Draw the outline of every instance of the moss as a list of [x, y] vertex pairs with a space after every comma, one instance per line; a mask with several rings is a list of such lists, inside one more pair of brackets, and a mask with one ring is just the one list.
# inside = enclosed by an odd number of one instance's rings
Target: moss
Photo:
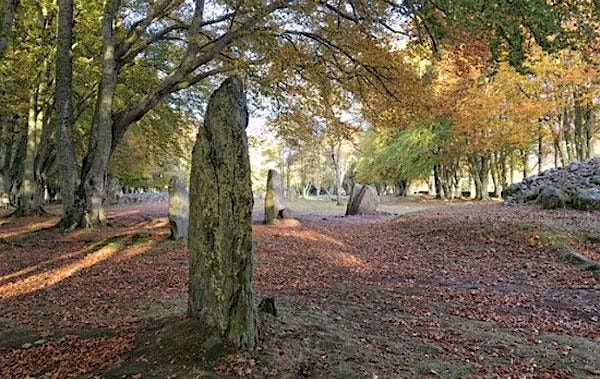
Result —
[[187, 378], [206, 377], [218, 377], [214, 370], [227, 355], [234, 353], [235, 349], [222, 343], [222, 338], [215, 335], [213, 330], [209, 330], [196, 319], [182, 318], [169, 319], [165, 321], [165, 326], [155, 331], [150, 331], [138, 340], [136, 349], [126, 361], [106, 374], [107, 377], [117, 377], [128, 376], [138, 373], [143, 373], [145, 377], [161, 378], [171, 376]]
[[39, 331], [32, 330], [28, 329], [23, 329], [19, 330], [11, 330], [1, 333], [0, 334], [0, 348], [19, 348], [23, 345], [28, 343], [31, 344], [38, 340], [42, 338]]

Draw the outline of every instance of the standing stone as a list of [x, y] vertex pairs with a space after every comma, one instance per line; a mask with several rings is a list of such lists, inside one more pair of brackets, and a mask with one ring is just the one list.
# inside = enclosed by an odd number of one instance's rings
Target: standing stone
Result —
[[285, 209], [284, 200], [283, 182], [281, 177], [277, 171], [271, 168], [268, 173], [267, 183], [265, 197], [265, 224], [272, 224], [279, 216], [281, 211]]
[[188, 237], [189, 213], [189, 194], [188, 189], [184, 180], [181, 176], [174, 175], [169, 182], [168, 193], [169, 208], [168, 209], [168, 215], [170, 227], [170, 238], [174, 240], [180, 240]]
[[110, 204], [118, 204], [123, 196], [122, 188], [117, 178], [109, 178], [107, 182], [107, 186], [106, 190], [107, 200]]
[[349, 199], [346, 211], [346, 216], [353, 215], [362, 215], [377, 214], [377, 208], [379, 204], [379, 197], [376, 190], [372, 186], [366, 185], [355, 184], [352, 189]]
[[248, 113], [245, 94], [242, 82], [238, 77], [228, 78], [210, 97], [203, 126], [199, 130], [193, 152], [190, 191], [190, 225], [188, 243], [190, 269], [189, 288], [189, 311], [191, 316], [199, 320], [208, 330], [216, 333], [223, 343], [230, 344], [241, 349], [254, 349], [256, 341], [256, 324], [252, 284], [253, 264], [253, 250], [251, 220], [253, 199], [246, 129], [248, 122]]

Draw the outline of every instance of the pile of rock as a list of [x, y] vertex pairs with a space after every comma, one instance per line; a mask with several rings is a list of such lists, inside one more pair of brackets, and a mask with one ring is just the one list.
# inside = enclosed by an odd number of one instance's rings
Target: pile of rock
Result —
[[125, 194], [119, 199], [119, 203], [123, 203], [126, 204], [130, 203], [151, 202], [168, 202], [168, 192], [149, 192], [141, 193], [131, 193]]
[[514, 204], [532, 202], [540, 203], [543, 208], [550, 209], [569, 207], [581, 210], [600, 210], [600, 157], [580, 162], [572, 163], [565, 167], [561, 168], [546, 170], [537, 175], [530, 176], [519, 183], [512, 184], [503, 191], [504, 204]]

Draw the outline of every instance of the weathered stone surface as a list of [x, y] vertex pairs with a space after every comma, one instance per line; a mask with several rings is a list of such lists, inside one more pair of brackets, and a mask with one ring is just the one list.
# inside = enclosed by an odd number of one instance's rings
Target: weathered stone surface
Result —
[[184, 179], [180, 176], [175, 175], [170, 179], [168, 191], [169, 201], [168, 216], [170, 228], [170, 238], [176, 240], [187, 238], [188, 234], [189, 218], [189, 192]]
[[115, 204], [119, 203], [124, 194], [123, 193], [122, 188], [117, 178], [109, 178], [108, 181], [106, 191], [106, 199], [109, 204]]
[[281, 219], [291, 219], [292, 217], [292, 213], [290, 209], [288, 208], [283, 208], [285, 209], [281, 209], [278, 213], [278, 218]]
[[276, 221], [279, 216], [279, 212], [285, 208], [284, 199], [283, 182], [281, 177], [277, 171], [271, 168], [268, 172], [267, 183], [265, 197], [265, 218], [264, 223], [270, 224]]
[[377, 214], [377, 208], [379, 204], [379, 197], [375, 188], [368, 185], [355, 184], [351, 192], [346, 211], [346, 215], [360, 215]]
[[594, 210], [600, 210], [600, 187], [596, 188], [578, 189], [573, 197], [573, 207], [576, 209], [589, 211]]
[[190, 184], [190, 224], [188, 243], [190, 268], [189, 289], [189, 311], [191, 316], [201, 321], [207, 329], [215, 332], [223, 341], [242, 349], [253, 349], [256, 342], [256, 327], [253, 291], [252, 287], [253, 257], [251, 218], [253, 202], [250, 165], [246, 132], [248, 121], [248, 111], [242, 81], [238, 78], [229, 78], [211, 95], [203, 125], [198, 133], [192, 156], [192, 168]]
[[557, 188], [552, 186], [548, 186], [541, 191], [537, 197], [537, 202], [541, 204], [542, 208], [547, 209], [557, 209], [565, 207], [567, 198], [563, 191]]
[[595, 158], [584, 161], [574, 163], [562, 168], [550, 169], [524, 179], [522, 182], [513, 184], [508, 187], [503, 191], [503, 195], [505, 204], [527, 203], [538, 199], [540, 194], [545, 188], [552, 187], [558, 189], [564, 193], [566, 206], [580, 209], [584, 205], [575, 206], [575, 197], [577, 192], [596, 189], [600, 189], [600, 186], [598, 178], [600, 174], [600, 158]]

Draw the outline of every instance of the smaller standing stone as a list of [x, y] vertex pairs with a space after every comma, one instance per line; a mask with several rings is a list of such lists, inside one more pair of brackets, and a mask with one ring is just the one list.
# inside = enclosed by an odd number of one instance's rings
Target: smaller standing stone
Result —
[[107, 186], [107, 201], [111, 204], [115, 204], [119, 203], [124, 194], [123, 193], [122, 188], [117, 178], [109, 178]]
[[377, 208], [379, 204], [379, 197], [376, 190], [372, 186], [366, 185], [355, 184], [352, 189], [346, 211], [346, 216], [353, 215], [362, 215], [377, 214]]
[[280, 216], [280, 212], [285, 209], [284, 201], [283, 182], [281, 177], [277, 171], [271, 168], [268, 172], [267, 184], [265, 196], [265, 224], [273, 224]]
[[189, 191], [183, 178], [176, 175], [171, 178], [169, 185], [169, 202], [168, 215], [171, 233], [170, 238], [176, 240], [187, 238], [188, 234], [189, 216]]

